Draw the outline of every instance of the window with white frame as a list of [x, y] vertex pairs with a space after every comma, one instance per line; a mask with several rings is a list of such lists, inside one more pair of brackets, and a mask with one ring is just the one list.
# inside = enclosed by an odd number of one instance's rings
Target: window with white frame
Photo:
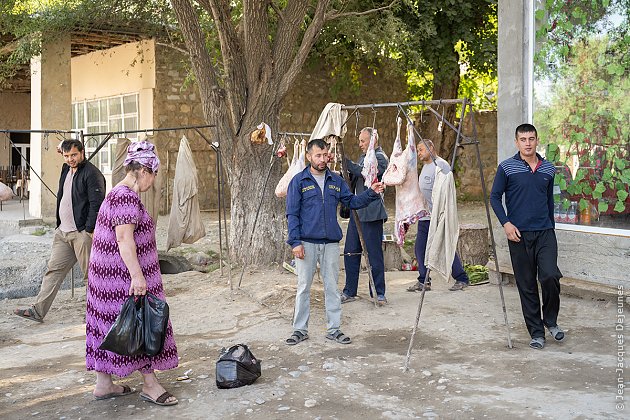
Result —
[[[85, 134], [99, 133], [117, 131], [137, 130], [139, 125], [138, 94], [129, 94], [100, 99], [75, 102], [72, 106], [72, 128], [76, 130], [83, 130]], [[92, 158], [91, 162], [98, 167], [104, 173], [111, 173], [113, 162], [115, 155], [116, 136], [99, 150], [98, 155]], [[86, 156], [91, 156], [105, 136], [98, 136], [94, 137], [86, 136], [86, 142], [85, 146]], [[133, 141], [137, 136], [137, 132], [124, 135]]]

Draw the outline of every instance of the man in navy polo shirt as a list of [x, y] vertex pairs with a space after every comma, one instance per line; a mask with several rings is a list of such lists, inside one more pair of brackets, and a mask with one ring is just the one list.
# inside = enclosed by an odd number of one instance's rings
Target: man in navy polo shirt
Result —
[[[560, 279], [562, 275], [557, 265], [557, 243], [555, 234], [553, 190], [555, 166], [535, 152], [539, 142], [536, 129], [532, 124], [522, 124], [516, 128], [515, 137], [518, 153], [500, 163], [495, 177], [490, 198], [492, 207], [506, 234], [515, 278], [520, 297], [523, 315], [531, 338], [530, 347], [541, 350], [545, 343], [545, 326], [556, 341], [563, 341], [565, 334], [557, 324], [560, 301]], [[537, 281], [540, 282], [542, 293], [542, 320]], [[502, 203], [502, 197], [505, 193], [507, 216]]]
[[341, 301], [337, 286], [339, 271], [339, 242], [342, 237], [342, 232], [337, 220], [337, 208], [339, 201], [351, 209], [357, 209], [365, 207], [374, 200], [380, 200], [380, 195], [384, 190], [383, 184], [378, 182], [359, 195], [352, 194], [346, 182], [340, 176], [328, 170], [328, 145], [321, 139], [314, 139], [308, 143], [306, 156], [310, 163], [303, 171], [295, 175], [289, 185], [287, 193], [286, 210], [288, 225], [288, 242], [295, 257], [298, 280], [293, 323], [293, 334], [285, 342], [289, 345], [294, 345], [308, 338], [308, 324], [310, 312], [310, 289], [318, 261], [324, 285], [326, 315], [327, 319], [327, 338], [342, 344], [349, 344], [352, 340], [340, 331], [341, 313]]

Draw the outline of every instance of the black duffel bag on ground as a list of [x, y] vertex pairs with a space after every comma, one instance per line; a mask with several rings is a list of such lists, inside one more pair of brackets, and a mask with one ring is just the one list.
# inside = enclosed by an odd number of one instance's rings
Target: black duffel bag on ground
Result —
[[252, 384], [261, 376], [261, 369], [260, 360], [256, 359], [249, 349], [247, 345], [241, 344], [237, 344], [227, 349], [223, 348], [219, 359], [216, 364], [216, 381], [217, 387], [222, 389], [239, 387]]

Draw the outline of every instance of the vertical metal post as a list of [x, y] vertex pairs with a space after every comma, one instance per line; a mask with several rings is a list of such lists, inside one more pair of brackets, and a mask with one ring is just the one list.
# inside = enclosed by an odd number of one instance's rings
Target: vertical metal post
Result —
[[[492, 223], [489, 210], [487, 189], [486, 188], [481, 157], [479, 147], [479, 143], [478, 140], [475, 144], [477, 158], [479, 164], [480, 178], [482, 187], [484, 204], [485, 206], [487, 219], [491, 240], [492, 252], [495, 264], [496, 272], [499, 278], [498, 282], [501, 301], [505, 325], [506, 325], [508, 346], [509, 348], [513, 348], [511, 340], [510, 331], [502, 284], [501, 274], [499, 270], [498, 260], [496, 250], [496, 244], [493, 231]], [[473, 132], [473, 138], [477, 141], [477, 132], [474, 117], [471, 109], [471, 120]]]
[[422, 285], [421, 295], [417, 311], [415, 322], [409, 344], [407, 352], [406, 359], [404, 367], [404, 371], [406, 372], [410, 369], [408, 368], [415, 336], [419, 322], [421, 312], [423, 304], [425, 293], [426, 292], [425, 287], [430, 277], [429, 278], [430, 272], [428, 268], [425, 277], [425, 281]]
[[[376, 289], [374, 283], [371, 266], [365, 242], [363, 235], [361, 226], [357, 211], [352, 209], [352, 216], [354, 219], [357, 230], [358, 235], [363, 251], [363, 256], [365, 257], [366, 261], [369, 283], [370, 287], [372, 290], [372, 299], [375, 307], [378, 307]], [[339, 143], [342, 161], [342, 168], [343, 176], [346, 182], [350, 185], [349, 175], [345, 163], [346, 161], [343, 143], [341, 139], [337, 142]]]

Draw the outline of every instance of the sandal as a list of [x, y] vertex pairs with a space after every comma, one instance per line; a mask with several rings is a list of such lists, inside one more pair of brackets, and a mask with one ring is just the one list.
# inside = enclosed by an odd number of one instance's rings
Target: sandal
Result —
[[557, 325], [552, 327], [548, 327], [548, 329], [553, 338], [557, 341], [561, 341], [564, 339], [565, 335], [564, 331], [558, 326]]
[[543, 348], [545, 344], [545, 340], [544, 337], [535, 337], [530, 341], [529, 346], [534, 349], [541, 349]]
[[174, 396], [167, 391], [166, 391], [156, 399], [151, 398], [148, 394], [142, 393], [139, 394], [141, 399], [148, 402], [161, 406], [172, 406], [178, 404], [178, 400], [176, 399], [173, 401], [167, 401], [170, 397]]
[[333, 340], [341, 344], [348, 344], [352, 343], [350, 337], [344, 334], [339, 330], [337, 330], [333, 333], [328, 333], [326, 336], [327, 339]]
[[136, 392], [136, 390], [127, 385], [123, 385], [123, 391], [121, 392], [115, 392], [100, 396], [95, 396], [94, 399], [98, 401], [98, 400], [102, 400], [123, 396], [128, 395]]
[[349, 296], [344, 293], [343, 292], [340, 298], [342, 304], [354, 301], [356, 300], [356, 297]]
[[32, 308], [27, 308], [29, 309], [15, 309], [13, 313], [16, 315], [29, 320], [38, 322], [42, 323], [43, 322], [43, 318], [38, 315]]
[[284, 341], [288, 345], [295, 345], [309, 338], [307, 334], [300, 331], [295, 331], [289, 338]]

